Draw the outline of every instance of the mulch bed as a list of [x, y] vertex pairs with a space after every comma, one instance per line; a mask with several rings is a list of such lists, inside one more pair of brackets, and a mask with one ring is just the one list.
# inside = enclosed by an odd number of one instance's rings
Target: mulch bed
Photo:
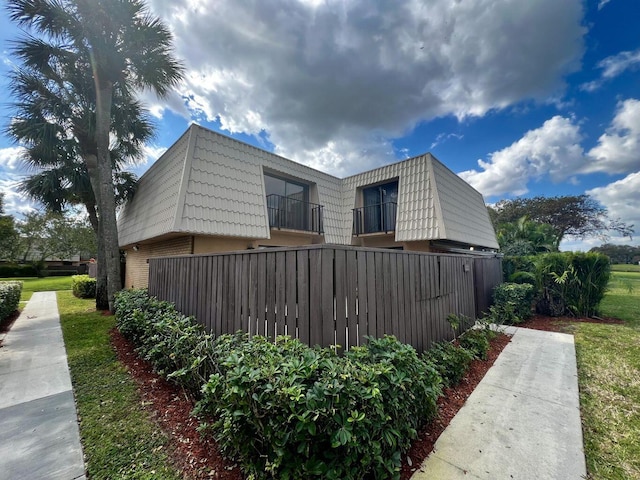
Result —
[[[197, 420], [189, 415], [194, 405], [178, 387], [166, 381], [154, 373], [150, 364], [140, 359], [135, 352], [133, 347], [116, 329], [111, 334], [111, 340], [119, 359], [127, 368], [139, 386], [143, 404], [169, 436], [175, 465], [183, 471], [186, 478], [197, 480], [214, 478], [228, 480], [239, 480], [243, 478], [238, 466], [224, 459], [221, 455], [214, 440], [201, 437], [196, 429], [198, 424]], [[501, 335], [492, 341], [487, 361], [474, 360], [463, 380], [455, 387], [445, 389], [444, 394], [438, 401], [439, 414], [437, 419], [422, 429], [403, 462], [401, 475], [401, 479], [408, 479], [416, 470], [432, 450], [435, 442], [491, 366], [511, 338], [506, 335]]]
[[587, 323], [610, 324], [624, 324], [624, 321], [614, 318], [609, 317], [601, 318], [600, 317], [594, 318], [572, 317], [567, 316], [559, 317], [552, 317], [536, 314], [527, 320], [517, 325], [519, 327], [548, 331], [567, 333], [572, 333], [572, 327], [571, 323]]
[[169, 436], [172, 459], [175, 466], [183, 472], [186, 478], [197, 480], [206, 479], [243, 480], [239, 467], [223, 458], [214, 440], [209, 437], [203, 437], [197, 432], [198, 420], [190, 415], [194, 405], [179, 387], [168, 382], [154, 373], [150, 364], [140, 359], [135, 352], [133, 345], [115, 329], [111, 331], [111, 341], [119, 359], [126, 367], [139, 387], [142, 403], [161, 427]]

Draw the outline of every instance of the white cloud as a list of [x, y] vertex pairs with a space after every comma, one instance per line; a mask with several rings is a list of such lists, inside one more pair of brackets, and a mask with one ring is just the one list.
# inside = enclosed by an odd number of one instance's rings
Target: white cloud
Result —
[[387, 142], [410, 131], [419, 122], [450, 114], [460, 118], [483, 115], [490, 110], [507, 107], [525, 99], [544, 99], [563, 90], [565, 75], [577, 69], [583, 49], [583, 8], [581, 0], [521, 2], [506, 0], [467, 0], [463, 2], [407, 0], [403, 2], [282, 0], [267, 3], [231, 0], [208, 3], [192, 0], [151, 0], [153, 10], [169, 23], [175, 34], [177, 55], [183, 58], [189, 73], [170, 104], [150, 108], [154, 115], [161, 115], [166, 107], [186, 116], [182, 98], [186, 98], [190, 111], [207, 120], [219, 120], [225, 130], [257, 135], [264, 131], [273, 144], [299, 162], [330, 165], [333, 173], [349, 170], [355, 153], [369, 147], [371, 164], [392, 160]]
[[565, 180], [575, 185], [579, 182], [577, 175], [601, 172], [612, 174], [626, 174], [640, 169], [640, 100], [628, 99], [619, 103], [615, 115], [608, 130], [599, 137], [597, 145], [586, 153], [581, 145], [583, 138], [578, 122], [572, 118], [556, 116], [546, 121], [541, 127], [529, 131], [520, 139], [504, 149], [488, 154], [488, 160], [478, 160], [479, 169], [463, 171], [459, 175], [486, 196], [509, 194], [520, 195], [527, 193], [529, 183], [549, 178], [554, 184]]
[[443, 143], [452, 138], [459, 140], [463, 139], [465, 135], [453, 133], [446, 134], [444, 132], [437, 135], [435, 141], [430, 145], [430, 149], [434, 149], [437, 146]]
[[[617, 218], [630, 225], [634, 225], [636, 235], [640, 234], [640, 209], [637, 208], [640, 203], [640, 171], [628, 174], [625, 178], [604, 186], [588, 190], [586, 193], [601, 203], [608, 211], [609, 217], [614, 219]], [[634, 243], [640, 244], [639, 239], [634, 235]], [[620, 236], [617, 240], [622, 240]]]
[[612, 0], [600, 0], [598, 4], [598, 10], [600, 10], [607, 4]]
[[640, 100], [628, 99], [619, 103], [616, 114], [607, 132], [600, 136], [597, 145], [589, 151], [590, 162], [585, 165], [581, 172], [586, 173], [601, 171], [609, 173], [626, 173], [640, 169]]
[[584, 153], [580, 144], [582, 137], [579, 126], [570, 118], [555, 116], [536, 129], [528, 131], [522, 138], [502, 150], [491, 153], [488, 161], [478, 160], [479, 170], [462, 171], [459, 175], [486, 196], [507, 194], [520, 195], [527, 193], [529, 182], [543, 179], [548, 175], [553, 182], [559, 182], [568, 179], [584, 161]]
[[20, 176], [8, 171], [0, 169], [2, 176], [0, 179], [0, 192], [4, 193], [3, 203], [4, 209], [6, 214], [12, 215], [18, 218], [24, 213], [34, 210], [34, 204], [25, 196], [18, 192], [17, 187], [18, 181], [21, 179]]
[[9, 147], [0, 149], [0, 167], [6, 168], [10, 170], [15, 170], [20, 167], [21, 161], [21, 156], [24, 149], [21, 147]]
[[638, 68], [640, 65], [640, 49], [633, 51], [623, 51], [616, 55], [608, 57], [598, 63], [597, 68], [602, 69], [601, 77], [598, 79], [581, 85], [581, 89], [588, 91], [594, 91], [602, 86], [605, 80], [610, 80], [624, 73], [626, 70]]

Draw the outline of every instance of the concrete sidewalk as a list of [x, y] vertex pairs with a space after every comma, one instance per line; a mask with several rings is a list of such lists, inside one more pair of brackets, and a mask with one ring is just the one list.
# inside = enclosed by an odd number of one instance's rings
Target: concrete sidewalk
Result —
[[43, 479], [62, 480], [85, 479], [85, 473], [74, 399], [59, 319], [55, 292], [40, 292], [34, 294], [4, 339], [0, 354], [0, 480], [25, 479]]
[[451, 480], [462, 479], [503, 480], [576, 480], [586, 478], [586, 471], [580, 415], [574, 340], [572, 335], [510, 327], [506, 333], [513, 333], [513, 338], [436, 443], [434, 450], [413, 476], [411, 480]]

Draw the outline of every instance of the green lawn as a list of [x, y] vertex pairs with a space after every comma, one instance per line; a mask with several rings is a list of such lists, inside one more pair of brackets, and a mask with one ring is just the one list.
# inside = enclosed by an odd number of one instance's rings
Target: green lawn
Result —
[[62, 328], [77, 405], [81, 437], [88, 475], [92, 479], [159, 479], [176, 480], [182, 478], [173, 468], [166, 452], [167, 439], [142, 408], [136, 386], [128, 373], [118, 361], [109, 341], [109, 331], [114, 327], [114, 317], [104, 316], [95, 310], [94, 300], [83, 300], [75, 298], [71, 293], [62, 291], [57, 296]]
[[32, 297], [33, 292], [71, 290], [72, 288], [72, 283], [71, 276], [53, 276], [44, 278], [30, 277], [8, 278], [0, 278], [0, 281], [19, 281], [23, 282], [21, 301], [27, 301]]
[[612, 265], [612, 271], [623, 272], [640, 272], [640, 265], [636, 264], [614, 264], [616, 265]]
[[575, 335], [578, 364], [581, 408], [587, 465], [590, 480], [625, 480], [640, 479], [640, 273], [630, 273], [614, 272], [610, 284], [610, 288], [601, 305], [603, 315], [625, 319], [625, 325], [605, 325], [582, 323], [576, 325]]

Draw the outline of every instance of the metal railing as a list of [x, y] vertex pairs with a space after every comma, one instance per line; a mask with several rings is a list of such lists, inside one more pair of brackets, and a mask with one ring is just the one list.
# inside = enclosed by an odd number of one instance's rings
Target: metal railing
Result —
[[370, 205], [353, 209], [353, 235], [357, 236], [362, 234], [377, 233], [387, 233], [395, 231], [396, 223], [397, 203], [393, 202], [387, 202], [385, 203]]
[[270, 228], [298, 230], [313, 232], [320, 234], [324, 234], [323, 225], [323, 206], [318, 204], [303, 201], [296, 199], [275, 194], [266, 195], [269, 221]]

